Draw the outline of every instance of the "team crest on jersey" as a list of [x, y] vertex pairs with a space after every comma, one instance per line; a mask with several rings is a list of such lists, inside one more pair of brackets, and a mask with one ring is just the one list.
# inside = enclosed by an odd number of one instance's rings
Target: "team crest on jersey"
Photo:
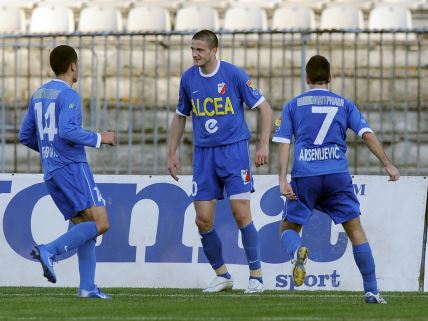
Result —
[[249, 169], [245, 169], [241, 170], [241, 176], [244, 182], [244, 184], [246, 184], [250, 183], [251, 179], [251, 174]]
[[246, 83], [246, 85], [252, 89], [254, 94], [257, 95], [259, 94], [258, 88], [256, 86], [253, 80], [251, 79], [249, 79]]
[[282, 122], [282, 116], [280, 116], [280, 117], [276, 119], [275, 124], [276, 127], [280, 127]]
[[69, 104], [68, 108], [71, 109], [75, 109], [78, 107], [74, 104], [72, 103], [70, 104]]
[[222, 94], [223, 95], [226, 91], [226, 83], [222, 82], [223, 83], [218, 83], [218, 93]]

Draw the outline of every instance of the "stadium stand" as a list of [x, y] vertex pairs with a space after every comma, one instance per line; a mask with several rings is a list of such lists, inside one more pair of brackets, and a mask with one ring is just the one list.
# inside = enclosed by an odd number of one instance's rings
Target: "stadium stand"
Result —
[[219, 19], [218, 14], [216, 10], [210, 7], [204, 6], [190, 6], [188, 7], [182, 8], [177, 11], [175, 22], [175, 30], [180, 31], [192, 31], [204, 29], [217, 30], [219, 29]]
[[71, 33], [75, 31], [75, 24], [73, 11], [69, 8], [59, 5], [54, 5], [46, 5], [35, 8], [32, 13], [29, 30], [30, 33]]
[[26, 29], [26, 19], [24, 10], [18, 7], [6, 6], [2, 5], [0, 8], [0, 34], [24, 33], [25, 33]]
[[151, 32], [162, 31], [171, 31], [171, 21], [170, 14], [168, 10], [162, 7], [152, 6], [141, 6], [132, 8], [129, 12], [127, 22], [127, 31], [132, 32], [147, 31]]
[[305, 6], [295, 5], [291, 5], [289, 6], [285, 6], [274, 10], [272, 18], [272, 28], [273, 30], [306, 29], [315, 29], [315, 14], [313, 10]]
[[177, 9], [181, 7], [181, 6], [184, 2], [184, 0], [137, 0], [133, 2], [133, 6], [136, 7], [141, 6], [154, 5], [158, 6], [163, 7], [171, 11], [171, 13], [175, 13]]
[[123, 30], [122, 21], [122, 17], [120, 11], [116, 8], [109, 6], [98, 6], [94, 5], [94, 6], [87, 7], [81, 10], [79, 18], [78, 31], [83, 32], [119, 32]]
[[181, 3], [181, 7], [194, 6], [206, 6], [211, 7], [215, 9], [219, 12], [224, 13], [225, 9], [229, 7], [230, 5], [230, 1], [228, 0], [188, 0]]
[[25, 9], [32, 9], [38, 1], [36, 0], [12, 0], [14, 1], [6, 0], [0, 0], [0, 6], [6, 6], [17, 7]]

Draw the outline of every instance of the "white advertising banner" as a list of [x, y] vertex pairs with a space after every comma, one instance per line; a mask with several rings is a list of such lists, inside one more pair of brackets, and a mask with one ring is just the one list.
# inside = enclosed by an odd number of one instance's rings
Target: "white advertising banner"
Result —
[[[203, 288], [210, 282], [214, 274], [203, 253], [198, 232], [194, 223], [195, 213], [192, 203], [192, 185], [191, 176], [181, 176], [178, 184], [168, 176], [120, 176], [96, 175], [95, 180], [105, 200], [110, 219], [111, 229], [97, 240], [97, 267], [96, 282], [103, 287], [148, 287]], [[399, 182], [389, 182], [385, 176], [353, 176], [354, 187], [361, 205], [361, 220], [374, 254], [379, 288], [384, 291], [418, 291], [423, 247], [423, 237], [427, 190], [427, 179], [423, 177], [401, 177]], [[35, 244], [50, 242], [70, 228], [46, 191], [41, 175], [17, 174], [0, 174], [0, 217], [2, 224], [0, 235], [0, 286], [53, 286], [43, 278], [41, 266], [30, 257], [29, 253]], [[307, 267], [308, 275], [301, 290], [362, 290], [362, 280], [353, 258], [352, 247], [341, 226], [335, 226], [327, 215], [317, 212], [302, 230], [303, 242], [311, 249]], [[279, 194], [278, 180], [276, 175], [255, 175], [256, 192], [252, 194], [251, 205], [253, 219], [260, 236], [262, 265], [266, 289], [293, 290], [290, 259], [280, 244], [279, 226], [285, 201]], [[232, 217], [228, 200], [218, 201], [216, 215], [216, 228], [223, 243], [224, 259], [234, 279], [234, 288], [245, 289], [248, 283], [248, 268], [238, 229]], [[66, 257], [57, 257], [58, 263], [54, 265], [58, 281], [54, 286], [79, 286], [76, 251], [69, 251]], [[425, 286], [427, 286], [427, 275], [425, 271]]]

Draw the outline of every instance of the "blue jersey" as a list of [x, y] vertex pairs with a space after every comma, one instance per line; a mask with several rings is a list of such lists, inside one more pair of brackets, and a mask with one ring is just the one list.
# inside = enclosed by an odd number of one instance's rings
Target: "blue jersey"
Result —
[[61, 80], [55, 79], [45, 84], [34, 93], [30, 99], [28, 111], [23, 121], [19, 136], [20, 142], [39, 152], [41, 158], [43, 171], [45, 179], [50, 179], [53, 171], [66, 165], [72, 163], [86, 163], [87, 161], [84, 146], [99, 147], [101, 140], [100, 134], [93, 132], [87, 131], [82, 128], [82, 121], [81, 102], [80, 95], [67, 84]]
[[291, 144], [293, 135], [295, 140], [294, 153], [294, 162], [291, 177], [297, 177], [312, 176], [348, 172], [348, 162], [346, 156], [346, 132], [349, 127], [360, 136], [365, 132], [373, 132], [355, 104], [348, 100], [327, 90], [321, 89], [313, 89], [289, 101], [283, 108], [281, 116], [277, 121], [277, 127], [273, 138], [274, 142]]
[[251, 109], [256, 107], [262, 103], [265, 99], [256, 87], [251, 79], [244, 71], [229, 63], [223, 61], [219, 61], [216, 70], [210, 74], [203, 74], [198, 66], [193, 66], [183, 73], [180, 84], [179, 99], [178, 105], [176, 110], [177, 114], [184, 116], [188, 116], [192, 115], [194, 145], [204, 147], [212, 147], [230, 144], [250, 138], [250, 132], [245, 120], [243, 102]]

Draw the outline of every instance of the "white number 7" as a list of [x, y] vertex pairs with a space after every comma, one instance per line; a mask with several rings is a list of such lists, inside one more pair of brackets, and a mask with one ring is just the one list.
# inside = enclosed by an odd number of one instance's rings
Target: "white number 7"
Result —
[[338, 107], [328, 106], [330, 107], [322, 106], [312, 106], [312, 113], [321, 113], [326, 114], [326, 117], [323, 122], [316, 138], [314, 142], [314, 145], [320, 145], [322, 144], [329, 129], [338, 110]]

